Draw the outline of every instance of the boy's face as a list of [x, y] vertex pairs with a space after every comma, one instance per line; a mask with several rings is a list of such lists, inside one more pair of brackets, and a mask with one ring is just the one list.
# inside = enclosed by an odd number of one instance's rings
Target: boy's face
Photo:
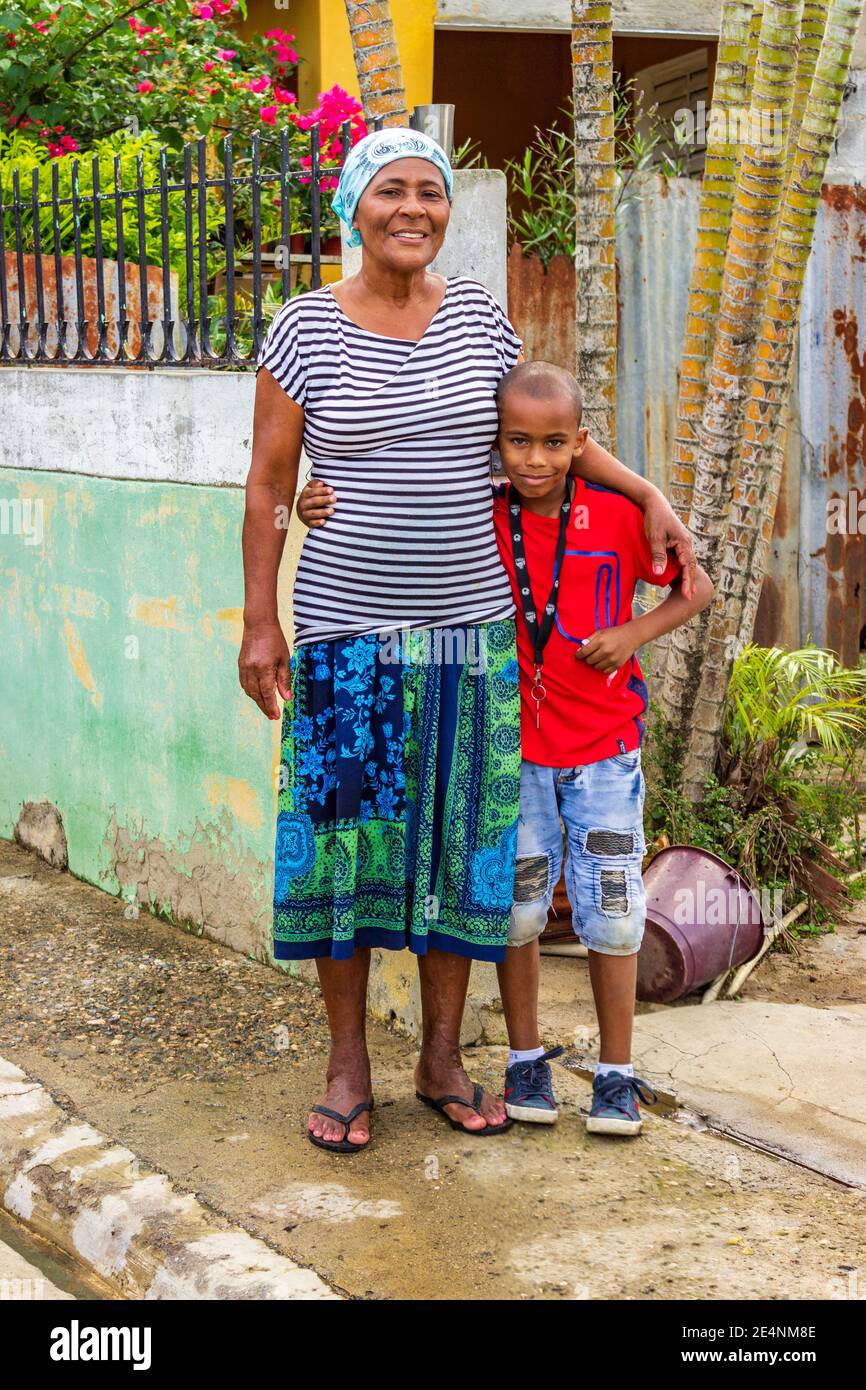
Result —
[[506, 392], [500, 407], [498, 446], [505, 474], [516, 491], [525, 498], [539, 501], [561, 495], [574, 458], [582, 452], [588, 431], [581, 427], [573, 402], [563, 395], [547, 399], [537, 399], [515, 388]]

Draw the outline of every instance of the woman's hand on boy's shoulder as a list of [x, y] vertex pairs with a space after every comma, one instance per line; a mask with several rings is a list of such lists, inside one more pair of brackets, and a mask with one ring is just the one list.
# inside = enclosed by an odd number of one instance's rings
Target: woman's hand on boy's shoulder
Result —
[[667, 500], [660, 494], [649, 496], [645, 509], [645, 531], [652, 554], [653, 571], [656, 576], [663, 575], [668, 563], [668, 550], [673, 551], [682, 570], [682, 586], [685, 597], [690, 600], [695, 594], [697, 565], [692, 537]]
[[323, 526], [335, 510], [336, 492], [321, 480], [310, 480], [298, 496], [296, 510], [301, 521], [310, 529]]

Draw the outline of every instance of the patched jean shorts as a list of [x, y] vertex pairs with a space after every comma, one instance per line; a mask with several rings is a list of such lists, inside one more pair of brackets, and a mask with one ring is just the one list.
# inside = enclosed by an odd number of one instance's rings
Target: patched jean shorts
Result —
[[562, 871], [564, 826], [567, 847], [565, 877], [574, 930], [588, 949], [606, 955], [627, 956], [639, 951], [645, 925], [645, 895], [641, 872], [645, 846], [643, 827], [644, 782], [639, 749], [581, 767], [555, 768], [522, 761], [515, 887], [508, 944], [518, 948], [539, 936], [546, 926], [550, 904]]

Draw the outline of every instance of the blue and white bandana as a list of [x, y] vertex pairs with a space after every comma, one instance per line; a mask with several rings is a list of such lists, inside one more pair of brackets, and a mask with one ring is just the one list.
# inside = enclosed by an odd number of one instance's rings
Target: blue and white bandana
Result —
[[436, 141], [421, 132], [402, 127], [395, 127], [368, 134], [351, 149], [343, 166], [332, 205], [335, 212], [350, 230], [349, 245], [361, 246], [360, 234], [352, 225], [354, 214], [362, 194], [373, 177], [387, 164], [402, 158], [421, 158], [431, 161], [442, 173], [448, 198], [452, 200], [453, 184], [453, 171], [445, 151]]

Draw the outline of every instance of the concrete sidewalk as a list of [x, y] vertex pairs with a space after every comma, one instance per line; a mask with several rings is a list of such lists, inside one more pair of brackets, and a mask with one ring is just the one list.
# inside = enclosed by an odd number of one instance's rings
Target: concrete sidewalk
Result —
[[685, 1101], [733, 1129], [866, 1191], [866, 1091], [862, 1084], [866, 1063], [866, 1007], [850, 1005], [843, 1009], [813, 1008], [802, 1005], [745, 1000], [655, 1012], [638, 1018], [635, 1031], [635, 1059], [641, 1069], [664, 1081]]
[[[328, 1045], [321, 998], [297, 979], [145, 915], [128, 921], [121, 902], [48, 867], [15, 845], [0, 841], [0, 1053], [47, 1089], [70, 1123], [89, 1126], [166, 1181], [179, 1200], [194, 1198], [209, 1219], [224, 1222], [347, 1296], [389, 1299], [844, 1298], [853, 1268], [866, 1289], [866, 1195], [662, 1114], [649, 1116], [641, 1139], [623, 1142], [586, 1135], [580, 1115], [590, 1096], [587, 1080], [561, 1066], [555, 1069], [563, 1116], [553, 1128], [519, 1126], [501, 1138], [474, 1140], [454, 1132], [413, 1098], [414, 1046], [380, 1025], [369, 1026], [376, 1105], [371, 1150], [345, 1161], [313, 1149], [304, 1136], [307, 1109], [320, 1093]], [[589, 1034], [594, 1024], [581, 990], [570, 1000], [574, 961], [546, 962], [562, 972], [561, 1024]], [[467, 1052], [472, 1074], [500, 1089], [505, 1050], [480, 1046]], [[61, 1220], [92, 1220], [93, 1201], [86, 1194]], [[43, 1190], [51, 1187], [52, 1159], [42, 1170]]]

